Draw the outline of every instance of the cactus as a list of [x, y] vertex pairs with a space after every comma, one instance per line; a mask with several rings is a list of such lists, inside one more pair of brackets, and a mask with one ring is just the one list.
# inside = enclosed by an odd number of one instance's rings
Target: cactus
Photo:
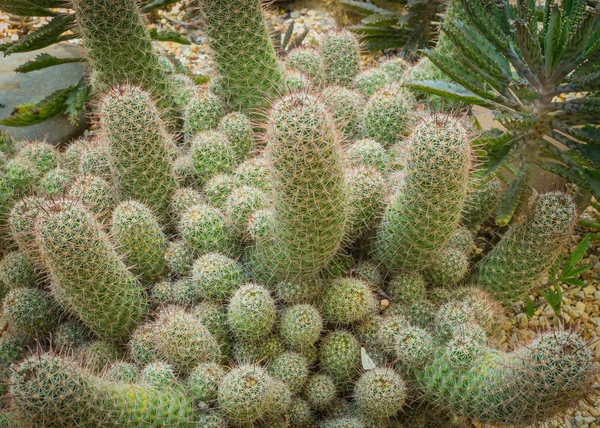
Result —
[[490, 217], [496, 208], [498, 201], [498, 196], [500, 189], [500, 183], [498, 179], [493, 179], [476, 188], [470, 188], [466, 198], [462, 221], [466, 226], [473, 227], [478, 226]]
[[100, 115], [100, 121], [110, 152], [111, 159], [120, 190], [127, 196], [144, 203], [164, 222], [168, 219], [168, 206], [177, 184], [172, 174], [172, 164], [175, 156], [176, 148], [171, 138], [167, 133], [159, 113], [147, 92], [133, 86], [126, 85], [113, 88], [103, 100]]
[[383, 71], [388, 75], [388, 79], [393, 82], [398, 82], [402, 81], [405, 72], [407, 68], [409, 63], [402, 59], [397, 57], [393, 57], [379, 64], [379, 68]]
[[82, 361], [86, 369], [91, 371], [97, 374], [101, 373], [104, 369], [112, 363], [122, 359], [122, 354], [121, 350], [111, 343], [100, 340], [96, 340], [84, 344], [77, 352], [80, 361]]
[[172, 282], [168, 281], [161, 281], [155, 284], [154, 283], [150, 297], [150, 302], [157, 307], [162, 307], [170, 305], [188, 305], [194, 303], [196, 299], [196, 294], [192, 283], [188, 278], [184, 278]]
[[209, 91], [198, 92], [190, 101], [184, 113], [184, 123], [183, 128], [186, 145], [189, 145], [194, 136], [204, 131], [215, 129], [224, 115], [223, 106], [220, 100], [216, 95]]
[[228, 424], [226, 418], [219, 412], [213, 411], [202, 413], [197, 415], [196, 427], [199, 428], [227, 428]]
[[[107, 426], [124, 428], [134, 426], [160, 427], [167, 426], [192, 428], [193, 424], [193, 411], [191, 400], [174, 389], [160, 390], [144, 385], [108, 381], [94, 375], [68, 359], [48, 354], [29, 358], [17, 365], [11, 376], [11, 385], [10, 389], [13, 407], [19, 418], [29, 426], [69, 426], [92, 427]], [[149, 411], [150, 402], [153, 410]]]
[[173, 367], [168, 364], [160, 362], [154, 362], [156, 363], [151, 363], [144, 367], [141, 373], [140, 380], [140, 384], [148, 385], [159, 390], [165, 390], [174, 387], [177, 381]]
[[194, 166], [191, 156], [186, 154], [178, 157], [173, 164], [172, 169], [172, 174], [179, 185], [183, 187], [201, 187], [203, 183], [203, 179]]
[[239, 340], [234, 343], [233, 348], [233, 354], [238, 364], [269, 364], [271, 362], [285, 351], [280, 338], [275, 335], [270, 335], [270, 336], [250, 341], [243, 341]]
[[377, 368], [363, 374], [359, 379], [354, 388], [354, 394], [356, 398], [356, 404], [360, 412], [366, 417], [378, 419], [386, 419], [393, 416], [398, 413], [406, 401], [407, 395], [407, 389], [401, 376], [392, 369], [388, 368]]
[[86, 176], [91, 175], [97, 176], [109, 182], [113, 179], [113, 172], [111, 166], [110, 149], [106, 143], [102, 141], [95, 141], [88, 144], [85, 151], [81, 154], [79, 166], [77, 172], [82, 175]]
[[313, 276], [326, 266], [334, 255], [342, 241], [346, 220], [346, 195], [344, 189], [344, 177], [340, 151], [334, 126], [323, 105], [312, 97], [304, 94], [293, 94], [285, 97], [276, 103], [270, 115], [268, 130], [268, 153], [271, 164], [270, 175], [273, 186], [273, 227], [272, 238], [259, 241], [252, 259], [255, 269], [274, 280]]
[[377, 306], [377, 301], [374, 296], [367, 283], [355, 278], [338, 278], [331, 280], [326, 286], [321, 301], [321, 310], [326, 321], [332, 324], [340, 324], [344, 325], [361, 321], [371, 316], [375, 313]]
[[247, 160], [238, 166], [235, 173], [240, 185], [244, 185], [258, 188], [266, 192], [270, 192], [272, 189], [269, 174], [269, 161], [266, 156], [259, 156]]
[[316, 302], [322, 294], [323, 290], [324, 282], [319, 279], [311, 279], [313, 280], [299, 281], [283, 281], [275, 285], [275, 287], [278, 298], [288, 305], [292, 305], [302, 303], [309, 303]]
[[417, 272], [407, 272], [401, 271], [391, 279], [387, 286], [386, 290], [391, 297], [396, 301], [402, 303], [409, 303], [421, 301], [425, 298], [426, 292], [426, 285], [425, 280], [422, 274]]
[[473, 236], [469, 229], [461, 226], [456, 229], [447, 245], [448, 247], [456, 249], [463, 252], [467, 255], [469, 255], [472, 253], [475, 246], [475, 241]]
[[124, 201], [117, 206], [113, 212], [111, 233], [117, 249], [124, 257], [131, 270], [144, 281], [148, 283], [164, 274], [166, 270], [165, 256], [166, 244], [166, 238], [156, 218], [147, 206], [135, 201]]
[[346, 30], [334, 31], [327, 34], [322, 43], [320, 52], [325, 81], [329, 85], [350, 86], [360, 71], [361, 66], [360, 49], [357, 39], [353, 34]]
[[424, 368], [416, 372], [418, 384], [423, 390], [427, 399], [452, 411], [489, 424], [510, 424], [521, 426], [542, 422], [565, 409], [584, 395], [591, 382], [592, 358], [590, 349], [574, 334], [566, 332], [554, 332], [541, 335], [528, 345], [510, 353], [498, 351], [484, 347], [479, 349], [475, 358], [464, 367], [457, 367], [448, 356], [448, 349], [440, 348], [434, 355], [434, 359]]
[[309, 405], [314, 411], [319, 412], [326, 411], [332, 407], [337, 397], [337, 388], [333, 378], [327, 374], [319, 373], [309, 378], [305, 387], [304, 394]]
[[398, 367], [404, 370], [410, 367], [418, 367], [425, 364], [435, 350], [435, 342], [429, 333], [421, 327], [408, 326], [394, 334], [392, 342], [387, 349], [389, 353], [395, 360]]
[[234, 253], [234, 243], [224, 215], [220, 210], [204, 204], [193, 206], [185, 211], [182, 215], [179, 224], [179, 231], [181, 236], [190, 248], [197, 254], [204, 254], [208, 252], [217, 251], [229, 254]]
[[15, 288], [19, 288], [34, 287], [36, 280], [36, 276], [33, 265], [28, 260], [23, 253], [17, 251], [6, 254], [0, 262], [0, 298], [2, 298], [11, 290]]
[[277, 390], [274, 387], [274, 379], [265, 372], [265, 370], [255, 365], [244, 365], [233, 369], [223, 378], [219, 386], [218, 393], [219, 408], [232, 422], [242, 424], [250, 424], [266, 416], [273, 411], [272, 407], [276, 399], [276, 394]]
[[315, 422], [313, 413], [308, 403], [304, 400], [296, 397], [293, 401], [288, 412], [289, 420], [289, 425], [296, 427], [306, 427], [313, 426]]
[[165, 252], [165, 263], [171, 275], [175, 277], [182, 277], [188, 275], [192, 268], [194, 262], [192, 253], [189, 249], [186, 243], [182, 240], [172, 242], [168, 243]]
[[188, 209], [196, 205], [202, 204], [204, 203], [204, 199], [201, 193], [198, 191], [188, 187], [184, 187], [182, 188], [178, 188], [173, 194], [172, 199], [170, 203], [170, 212], [174, 218], [178, 218]]
[[230, 332], [227, 320], [227, 313], [226, 308], [212, 301], [206, 300], [197, 304], [191, 308], [191, 313], [195, 315], [198, 319], [210, 332], [217, 340], [221, 349], [222, 356], [225, 358], [231, 355], [231, 345]]
[[186, 75], [180, 74], [173, 74], [168, 77], [168, 83], [171, 88], [173, 101], [179, 110], [181, 110], [187, 106], [190, 100], [194, 95], [196, 91], [196, 87], [192, 79]]
[[229, 324], [235, 335], [242, 340], [250, 340], [263, 338], [271, 332], [274, 326], [276, 318], [276, 310], [274, 301], [270, 295], [268, 290], [259, 285], [250, 283], [239, 288], [232, 296], [228, 308], [228, 316]]
[[216, 174], [229, 173], [233, 171], [237, 165], [236, 153], [229, 143], [225, 134], [217, 131], [205, 131], [198, 134], [191, 142], [190, 155], [197, 174], [199, 179], [203, 182], [207, 181]]
[[358, 93], [351, 89], [339, 86], [330, 86], [322, 92], [322, 101], [327, 107], [335, 122], [336, 126], [346, 140], [350, 141], [360, 135], [361, 131], [361, 115], [364, 102], [363, 97]]
[[137, 380], [138, 376], [138, 372], [137, 367], [133, 364], [122, 361], [117, 361], [109, 366], [108, 368], [102, 375], [103, 378], [110, 381], [124, 383], [133, 383]]
[[42, 177], [42, 173], [35, 166], [30, 160], [22, 157], [15, 157], [7, 162], [4, 168], [4, 177], [6, 181], [6, 189], [11, 191], [9, 197], [24, 195], [28, 193], [29, 189], [35, 187], [38, 182]]
[[207, 253], [196, 260], [193, 265], [190, 276], [194, 294], [199, 299], [210, 299], [219, 302], [226, 302], [232, 297], [234, 293], [247, 279], [242, 265], [236, 261], [224, 255], [217, 253]]
[[385, 87], [379, 90], [370, 97], [362, 112], [362, 126], [364, 135], [388, 146], [393, 144], [402, 139], [407, 132], [411, 127], [413, 120], [411, 116], [411, 111], [414, 100], [411, 94], [406, 90], [399, 86], [392, 84]]
[[186, 385], [189, 392], [194, 399], [209, 404], [214, 403], [218, 398], [218, 391], [219, 385], [226, 374], [226, 371], [219, 365], [215, 363], [201, 363], [194, 368], [190, 373], [186, 381]]
[[346, 151], [346, 156], [350, 165], [354, 166], [363, 165], [369, 165], [376, 168], [379, 172], [383, 173], [390, 167], [391, 161], [391, 156], [380, 143], [370, 138], [358, 140], [348, 147]]
[[24, 335], [30, 337], [35, 337], [51, 331], [58, 323], [58, 315], [55, 310], [53, 302], [41, 291], [35, 288], [30, 288], [16, 287], [11, 289], [3, 299], [3, 314], [10, 327], [15, 333]]
[[66, 149], [58, 159], [59, 166], [69, 171], [74, 174], [79, 173], [79, 168], [81, 161], [82, 156], [88, 148], [91, 142], [83, 138], [80, 138], [70, 143]]
[[39, 216], [36, 233], [36, 239], [41, 249], [42, 258], [51, 278], [64, 296], [68, 309], [77, 315], [85, 325], [101, 338], [118, 341], [126, 339], [145, 314], [147, 305], [142, 287], [132, 274], [128, 271], [94, 217], [80, 203], [65, 201], [56, 203]]
[[410, 149], [406, 166], [406, 176], [404, 184], [394, 195], [387, 208], [377, 235], [375, 257], [391, 271], [406, 270], [423, 270], [450, 239], [459, 222], [466, 194], [471, 157], [467, 131], [461, 123], [450, 116], [431, 116], [425, 118], [414, 130], [409, 143]]
[[67, 197], [78, 201], [83, 205], [103, 223], [107, 222], [110, 218], [112, 212], [118, 201], [118, 196], [112, 186], [102, 178], [94, 176], [85, 176], [74, 179], [67, 193]]
[[87, 329], [80, 323], [73, 321], [65, 321], [57, 327], [52, 337], [53, 344], [60, 350], [68, 350], [72, 351], [80, 348], [91, 340], [91, 335], [88, 329]]
[[237, 176], [230, 174], [216, 174], [204, 184], [204, 192], [209, 202], [217, 208], [222, 208], [230, 194], [241, 184]]
[[[15, 203], [10, 212], [8, 218], [8, 224], [11, 235], [25, 259], [31, 263], [40, 263], [41, 259], [34, 234], [36, 218], [45, 203], [43, 198], [34, 196], [26, 197]], [[10, 273], [13, 268], [7, 266], [9, 278], [14, 274]], [[14, 278], [19, 282], [18, 275]], [[10, 260], [11, 259], [7, 259], [7, 264]], [[15, 273], [19, 273], [18, 269]]]
[[255, 148], [254, 133], [250, 121], [247, 116], [242, 113], [235, 112], [227, 115], [220, 121], [218, 130], [225, 135], [229, 143], [236, 155], [238, 161], [240, 162], [246, 159], [251, 151]]
[[366, 98], [370, 97], [377, 91], [392, 82], [387, 72], [378, 68], [373, 68], [364, 71], [357, 75], [353, 82], [353, 87]]
[[226, 215], [229, 223], [238, 239], [244, 240], [248, 238], [247, 226], [251, 215], [256, 211], [266, 207], [268, 199], [267, 195], [262, 190], [247, 186], [241, 186], [233, 190], [225, 202], [224, 209]]
[[359, 373], [360, 357], [360, 345], [357, 339], [349, 332], [342, 330], [337, 330], [329, 333], [323, 340], [321, 346], [320, 355], [321, 369], [333, 378], [337, 386], [343, 389], [348, 389]]
[[325, 278], [335, 278], [344, 276], [353, 268], [356, 263], [353, 256], [344, 252], [338, 252], [332, 259], [326, 268], [321, 272], [321, 276]]
[[58, 164], [58, 155], [54, 147], [47, 143], [41, 142], [32, 142], [24, 145], [24, 146], [19, 152], [17, 156], [21, 157], [30, 161], [37, 170], [43, 175], [53, 169], [57, 168]]
[[446, 248], [440, 251], [427, 270], [426, 268], [425, 275], [429, 283], [435, 286], [448, 287], [453, 287], [465, 278], [469, 269], [469, 262], [465, 253], [459, 249], [453, 248]]
[[537, 201], [531, 213], [522, 224], [512, 226], [495, 248], [482, 259], [476, 267], [471, 283], [489, 290], [497, 298], [506, 304], [518, 301], [528, 294], [538, 279], [549, 271], [561, 253], [562, 246], [569, 238], [575, 222], [576, 214], [575, 206], [570, 197], [562, 193], [554, 192], [541, 195]]
[[171, 88], [168, 81], [168, 74], [160, 65], [160, 59], [154, 49], [143, 19], [136, 2], [132, 0], [120, 0], [109, 3], [99, 0], [75, 0], [72, 4], [76, 17], [79, 31], [83, 39], [87, 58], [93, 72], [93, 85], [99, 92], [107, 92], [117, 85], [129, 83], [140, 87], [152, 93], [152, 97], [164, 108], [174, 108], [174, 102]]
[[56, 168], [47, 172], [36, 185], [36, 192], [39, 194], [51, 197], [56, 197], [65, 195], [72, 179], [70, 172], [60, 168]]
[[268, 373], [272, 376], [284, 382], [291, 391], [295, 393], [300, 392], [309, 377], [309, 369], [307, 361], [305, 357], [295, 352], [288, 351], [281, 354], [275, 358], [268, 368]]
[[323, 71], [321, 65], [321, 59], [319, 55], [319, 52], [312, 48], [304, 47], [297, 47], [289, 52], [286, 57], [285, 64], [289, 69], [294, 70], [308, 77], [312, 84], [317, 87], [321, 86], [323, 82]]
[[266, 24], [262, 14], [262, 6], [258, 0], [201, 0], [200, 4], [204, 25], [216, 70], [219, 76], [220, 95], [228, 110], [254, 115], [268, 107], [271, 100], [276, 96], [283, 81], [281, 66], [277, 62], [276, 54], [270, 39]]

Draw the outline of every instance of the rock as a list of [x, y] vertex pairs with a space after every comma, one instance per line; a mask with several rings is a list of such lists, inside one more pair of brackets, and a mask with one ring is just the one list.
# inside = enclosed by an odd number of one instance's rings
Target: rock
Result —
[[[55, 91], [78, 83], [84, 72], [84, 65], [80, 63], [65, 64], [23, 74], [14, 72], [17, 67], [28, 61], [34, 60], [37, 55], [45, 53], [61, 58], [70, 57], [83, 57], [83, 50], [80, 46], [64, 42], [37, 51], [10, 55], [0, 59], [0, 103], [4, 105], [0, 110], [0, 120], [10, 115], [16, 105], [38, 102]], [[57, 145], [81, 135], [85, 128], [85, 115], [82, 115], [78, 126], [72, 126], [66, 116], [57, 116], [43, 123], [26, 127], [14, 127], [0, 126], [1, 129], [17, 140], [42, 141], [45, 137], [47, 142]]]
[[596, 288], [592, 285], [585, 286], [587, 287], [582, 288], [582, 290], [585, 294], [586, 295], [592, 295], [596, 292]]
[[600, 301], [600, 290], [594, 292], [594, 299], [598, 301]]

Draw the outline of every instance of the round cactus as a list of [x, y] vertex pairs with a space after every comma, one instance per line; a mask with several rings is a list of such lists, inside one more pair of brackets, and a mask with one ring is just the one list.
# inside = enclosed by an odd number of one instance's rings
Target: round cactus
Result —
[[[472, 182], [465, 201], [462, 220], [465, 225], [471, 227], [479, 226], [490, 217], [496, 208], [498, 201], [498, 197], [500, 190], [500, 181], [497, 179], [493, 179], [482, 185], [473, 187]], [[473, 183], [477, 184], [477, 180]]]
[[288, 351], [281, 354], [275, 358], [268, 368], [268, 373], [272, 376], [284, 382], [292, 392], [299, 392], [306, 382], [309, 376], [309, 369], [307, 361], [305, 357], [295, 352], [290, 352]]
[[247, 186], [242, 186], [233, 190], [227, 199], [224, 205], [224, 211], [235, 235], [242, 240], [248, 237], [247, 227], [249, 221], [250, 215], [266, 206], [268, 199], [266, 194], [262, 190]]
[[409, 303], [422, 300], [425, 298], [426, 292], [426, 284], [422, 274], [417, 272], [405, 272], [403, 271], [396, 274], [388, 284], [386, 289], [389, 295], [396, 301], [402, 303]]
[[115, 382], [129, 383], [133, 383], [138, 379], [138, 374], [137, 367], [133, 364], [126, 362], [122, 361], [118, 361], [111, 364], [107, 369], [102, 375], [104, 379]]
[[283, 281], [276, 284], [275, 287], [278, 298], [288, 305], [292, 305], [302, 303], [309, 303], [316, 302], [322, 295], [324, 285], [324, 281], [317, 279], [310, 279], [303, 281], [296, 280], [292, 281]]
[[394, 57], [383, 62], [378, 67], [387, 74], [390, 81], [399, 82], [403, 80], [406, 70], [408, 66], [408, 62], [400, 58]]
[[172, 282], [168, 281], [162, 281], [155, 283], [151, 291], [150, 300], [155, 306], [160, 307], [171, 305], [189, 305], [193, 303], [197, 300], [194, 285], [188, 278], [184, 278]]
[[346, 156], [349, 162], [352, 166], [365, 165], [369, 165], [376, 168], [379, 171], [383, 173], [390, 167], [391, 161], [391, 157], [382, 144], [370, 138], [361, 139], [353, 143], [346, 151]]
[[178, 157], [173, 164], [172, 169], [172, 174], [179, 185], [183, 187], [201, 187], [203, 183], [203, 177], [198, 172], [194, 165], [192, 157], [187, 154]]
[[238, 364], [267, 364], [271, 362], [285, 351], [280, 337], [273, 335], [268, 336], [268, 337], [250, 341], [245, 341], [239, 340], [234, 343], [233, 348], [233, 354]]
[[230, 194], [240, 185], [240, 181], [236, 175], [228, 174], [217, 174], [205, 183], [204, 188], [204, 192], [209, 202], [217, 208], [222, 208]]
[[322, 412], [330, 409], [333, 405], [337, 397], [337, 389], [336, 384], [333, 378], [326, 374], [316, 374], [311, 377], [308, 380], [305, 387], [304, 392], [305, 397], [310, 407], [317, 412]]
[[321, 59], [319, 55], [319, 52], [312, 48], [304, 47], [297, 47], [289, 52], [286, 58], [285, 64], [289, 69], [297, 71], [307, 76], [314, 85], [318, 87], [323, 83], [323, 71], [321, 67]]
[[281, 323], [280, 327], [282, 339], [286, 344], [294, 349], [301, 350], [313, 346], [318, 340], [323, 329], [323, 320], [317, 308], [308, 304], [292, 305], [285, 309], [281, 316]]
[[472, 234], [468, 228], [460, 226], [455, 231], [446, 246], [457, 249], [463, 252], [468, 256], [472, 253], [475, 246], [475, 241]]
[[19, 151], [18, 156], [26, 159], [31, 162], [38, 171], [43, 175], [53, 169], [57, 168], [58, 164], [58, 155], [54, 147], [47, 143], [43, 142], [31, 142], [25, 144], [23, 148]]
[[268, 159], [264, 156], [259, 156], [247, 160], [238, 166], [235, 173], [240, 185], [251, 186], [262, 190], [268, 193], [271, 191], [271, 183], [269, 177], [269, 166]]
[[84, 176], [94, 175], [103, 179], [110, 183], [113, 178], [113, 172], [111, 168], [110, 147], [102, 141], [95, 141], [88, 144], [85, 151], [81, 154], [79, 167], [78, 168], [78, 173]]
[[378, 68], [373, 68], [364, 71], [357, 75], [353, 83], [354, 88], [365, 97], [368, 98], [374, 94], [375, 92], [384, 87], [391, 82], [389, 75], [386, 71]]
[[173, 100], [179, 109], [185, 108], [189, 103], [196, 91], [196, 87], [194, 83], [191, 78], [185, 75], [181, 74], [172, 74], [168, 77], [168, 81], [170, 88], [171, 86]]
[[54, 197], [65, 195], [72, 179], [71, 173], [68, 171], [60, 168], [56, 168], [47, 172], [36, 185], [36, 190], [38, 194]]
[[0, 298], [4, 297], [9, 291], [15, 288], [26, 288], [33, 287], [36, 282], [36, 274], [33, 266], [28, 260], [22, 252], [12, 252], [7, 254], [6, 254], [0, 262]]
[[320, 352], [321, 369], [332, 377], [337, 385], [343, 389], [347, 389], [351, 384], [359, 373], [360, 359], [360, 345], [357, 339], [351, 333], [341, 330], [330, 332], [323, 340]]
[[350, 86], [360, 71], [361, 66], [360, 53], [360, 48], [356, 38], [350, 31], [344, 30], [339, 31], [333, 31], [327, 34], [322, 43], [320, 52], [325, 81], [329, 85]]
[[176, 382], [176, 376], [173, 368], [171, 365], [161, 362], [155, 362], [149, 364], [142, 369], [140, 379], [142, 384], [148, 385], [160, 390], [168, 389], [174, 386]]
[[[11, 209], [8, 219], [8, 224], [12, 237], [17, 244], [22, 255], [29, 262], [35, 264], [41, 263], [41, 258], [38, 245], [35, 240], [35, 228], [36, 218], [47, 202], [42, 198], [33, 196], [20, 199]], [[7, 269], [8, 279], [17, 281], [15, 283], [20, 283], [20, 266], [12, 273], [14, 268], [11, 266], [13, 262], [10, 258], [5, 261], [9, 265], [1, 269]], [[21, 262], [18, 258], [20, 256], [10, 256], [17, 257], [15, 260], [17, 267]], [[27, 272], [26, 276], [30, 275]], [[1, 279], [3, 274], [0, 274]]]
[[228, 308], [228, 316], [229, 324], [236, 336], [244, 340], [260, 339], [262, 337], [268, 336], [273, 329], [276, 318], [276, 312], [275, 303], [268, 290], [259, 285], [250, 283], [239, 288], [232, 296]]
[[218, 129], [222, 133], [224, 134], [237, 157], [238, 162], [246, 159], [251, 151], [255, 148], [254, 134], [251, 123], [247, 116], [242, 113], [235, 112], [227, 115], [221, 120]]
[[12, 329], [19, 333], [33, 337], [51, 331], [58, 323], [59, 316], [56, 312], [52, 301], [41, 291], [35, 288], [29, 288], [17, 287], [11, 289], [3, 299], [3, 313], [6, 320]]
[[6, 181], [7, 189], [11, 189], [13, 194], [20, 196], [29, 193], [29, 189], [35, 187], [38, 181], [42, 178], [42, 174], [35, 166], [32, 162], [27, 159], [21, 157], [17, 157], [8, 161], [4, 167], [4, 172], [3, 176]]
[[110, 364], [122, 359], [122, 354], [121, 350], [111, 343], [100, 340], [96, 340], [84, 344], [77, 352], [80, 362], [81, 360], [87, 369], [95, 373], [100, 373]]
[[192, 188], [188, 187], [184, 187], [176, 190], [173, 194], [172, 199], [170, 205], [170, 210], [174, 218], [178, 218], [188, 209], [196, 205], [203, 204], [204, 200], [202, 194], [196, 190]]
[[218, 393], [219, 385], [226, 374], [226, 371], [219, 365], [215, 363], [201, 363], [194, 368], [190, 373], [186, 381], [186, 386], [192, 397], [196, 400], [204, 402], [209, 404], [215, 402], [218, 398]]
[[218, 209], [205, 204], [192, 206], [182, 214], [179, 224], [179, 230], [182, 237], [189, 247], [197, 254], [203, 254], [213, 251], [219, 251], [230, 255], [234, 250], [234, 245], [229, 228], [227, 226], [225, 215]]
[[373, 293], [369, 287], [368, 283], [355, 278], [338, 278], [331, 280], [326, 286], [321, 301], [321, 310], [326, 321], [333, 324], [348, 324], [361, 321], [371, 316], [375, 313], [377, 306], [377, 301]]
[[66, 321], [59, 325], [52, 336], [52, 342], [58, 349], [67, 350], [74, 350], [81, 347], [91, 340], [91, 333], [80, 323], [73, 321]]
[[429, 359], [435, 350], [435, 343], [433, 339], [427, 331], [419, 327], [408, 326], [396, 333], [393, 337], [393, 342], [388, 346], [384, 346], [396, 360], [397, 364], [403, 369], [407, 369], [418, 366], [424, 365]]
[[368, 371], [361, 376], [355, 385], [354, 392], [358, 409], [364, 416], [378, 419], [382, 419], [391, 417], [398, 413], [405, 403], [407, 396], [407, 389], [401, 376], [392, 369], [388, 368], [376, 368], [376, 369]]
[[384, 283], [384, 277], [376, 263], [371, 260], [360, 260], [353, 271], [353, 275], [357, 278], [370, 284], [372, 289], [377, 290], [382, 288]]
[[362, 115], [363, 119], [362, 127], [365, 135], [383, 144], [390, 145], [395, 143], [402, 138], [406, 134], [412, 123], [411, 113], [412, 105], [414, 101], [412, 95], [404, 89], [396, 85], [389, 85], [374, 93], [364, 107]]
[[237, 165], [236, 153], [230, 145], [225, 135], [219, 131], [204, 131], [196, 135], [191, 143], [190, 154], [199, 179], [203, 182], [207, 181], [216, 174], [229, 173], [233, 171]]
[[231, 351], [230, 349], [231, 345], [230, 331], [227, 320], [227, 313], [226, 308], [219, 304], [211, 301], [206, 300], [197, 304], [191, 308], [191, 313], [195, 315], [199, 320], [213, 335], [217, 340], [221, 349], [222, 354], [224, 358], [230, 355]]
[[334, 120], [337, 128], [346, 140], [351, 140], [358, 137], [361, 132], [361, 117], [364, 100], [360, 94], [351, 89], [339, 86], [330, 86], [322, 92], [322, 101], [327, 107]]
[[59, 166], [65, 169], [74, 174], [79, 173], [79, 167], [81, 160], [82, 154], [86, 151], [91, 142], [83, 138], [80, 138], [70, 143], [66, 149], [59, 158]]
[[111, 233], [117, 249], [124, 257], [131, 270], [143, 281], [148, 283], [163, 275], [166, 270], [165, 256], [166, 244], [166, 238], [156, 218], [147, 206], [135, 201], [124, 201], [117, 206], [113, 212]]
[[295, 397], [288, 411], [289, 421], [290, 425], [296, 427], [307, 427], [311, 426], [315, 423], [314, 418], [313, 412], [311, 410], [310, 406], [304, 399]]
[[325, 278], [334, 278], [344, 276], [353, 268], [356, 263], [353, 256], [344, 252], [338, 252], [332, 259], [327, 267], [322, 271], [321, 275]]
[[184, 113], [184, 124], [183, 128], [185, 136], [186, 145], [189, 145], [194, 136], [204, 131], [217, 128], [218, 125], [224, 114], [222, 102], [216, 95], [209, 91], [197, 92], [190, 100]]
[[241, 264], [228, 257], [218, 253], [207, 253], [195, 261], [192, 268], [190, 277], [193, 287], [195, 295], [199, 298], [209, 299], [222, 302], [228, 301], [234, 293], [247, 279]]
[[168, 243], [165, 252], [165, 263], [172, 277], [182, 277], [188, 275], [192, 268], [194, 262], [193, 258], [193, 254], [190, 250], [185, 241], [179, 240]]
[[468, 272], [469, 268], [469, 263], [468, 258], [463, 251], [455, 248], [445, 248], [440, 252], [432, 262], [428, 269], [425, 270], [425, 275], [429, 283], [436, 286], [449, 287], [454, 286], [464, 279]]
[[409, 160], [406, 165], [406, 177], [403, 185], [393, 196], [387, 208], [377, 235], [375, 257], [391, 271], [396, 272], [402, 269], [416, 271], [425, 269], [450, 239], [458, 224], [466, 195], [471, 156], [467, 130], [456, 118], [441, 115], [426, 117], [415, 129], [410, 139]]
[[196, 423], [196, 427], [201, 428], [228, 428], [228, 423], [226, 419], [220, 412], [214, 411], [210, 411], [195, 415]]
[[67, 196], [80, 202], [85, 206], [103, 222], [107, 222], [110, 218], [111, 214], [117, 203], [118, 197], [113, 187], [106, 181], [100, 177], [92, 176], [85, 176], [74, 179], [67, 193]]

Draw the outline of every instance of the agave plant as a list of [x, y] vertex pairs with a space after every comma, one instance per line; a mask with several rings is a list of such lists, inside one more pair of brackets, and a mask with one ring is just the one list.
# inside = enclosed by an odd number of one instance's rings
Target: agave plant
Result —
[[[17, 53], [30, 52], [42, 49], [63, 41], [80, 38], [74, 13], [56, 11], [57, 8], [66, 9], [70, 7], [69, 0], [0, 0], [0, 10], [10, 14], [22, 17], [51, 17], [48, 23], [35, 30], [16, 41], [0, 44], [0, 52], [7, 56]], [[0, 125], [9, 126], [28, 126], [43, 122], [55, 116], [66, 113], [72, 123], [76, 123], [85, 107], [85, 102], [89, 100], [90, 94], [90, 88], [84, 77], [78, 84], [57, 90], [38, 103], [21, 105], [16, 107], [10, 116], [0, 121]], [[15, 71], [21, 73], [26, 73], [62, 64], [77, 62], [84, 62], [85, 58], [59, 58], [42, 52], [32, 61], [27, 62], [19, 67]], [[154, 40], [175, 42], [183, 44], [190, 43], [173, 32], [160, 32], [153, 30], [149, 34]], [[145, 0], [140, 8], [143, 13], [149, 13], [169, 4], [175, 3], [179, 0], [157, 0], [151, 1]]]
[[425, 54], [453, 83], [434, 81], [406, 82], [408, 87], [493, 110], [494, 117], [506, 130], [496, 129], [482, 136], [480, 141], [488, 156], [482, 175], [482, 183], [503, 171], [509, 173], [507, 191], [502, 198], [496, 222], [500, 225], [508, 224], [515, 211], [531, 177], [532, 165], [537, 165], [585, 189], [589, 189], [597, 199], [600, 195], [600, 122], [600, 6], [591, 7], [586, 0], [545, 1], [540, 23], [535, 0], [520, 0], [514, 5], [507, 0], [459, 0], [444, 23], [445, 49], [425, 50]]
[[397, 2], [405, 7], [406, 11], [402, 13], [382, 8], [370, 3], [353, 0], [340, 0], [341, 4], [350, 10], [364, 16], [360, 23], [349, 28], [362, 37], [365, 49], [373, 51], [387, 49], [400, 49], [402, 54], [409, 56], [415, 55], [418, 49], [430, 47], [437, 35], [442, 15], [445, 11], [447, 2], [443, 0], [402, 0]]

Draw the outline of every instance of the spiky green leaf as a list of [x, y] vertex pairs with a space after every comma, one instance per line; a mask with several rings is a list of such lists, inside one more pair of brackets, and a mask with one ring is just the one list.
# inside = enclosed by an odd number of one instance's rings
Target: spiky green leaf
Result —
[[74, 38], [76, 36], [62, 36], [63, 33], [70, 29], [75, 21], [75, 15], [61, 15], [55, 17], [47, 24], [28, 34], [16, 42], [8, 43], [0, 45], [0, 52], [7, 56], [14, 53], [18, 53], [34, 51], [51, 45], [58, 42]]
[[437, 81], [426, 80], [422, 81], [409, 81], [404, 83], [404, 86], [411, 89], [433, 94], [441, 96], [450, 99], [464, 102], [467, 104], [473, 104], [487, 107], [494, 108], [495, 106], [474, 93], [457, 84], [443, 81]]
[[152, 40], [159, 41], [176, 43], [186, 45], [192, 44], [186, 39], [179, 35], [177, 32], [173, 31], [160, 32], [155, 28], [150, 30], [150, 36]]
[[34, 125], [45, 121], [53, 117], [64, 113], [67, 108], [66, 101], [69, 95], [76, 86], [76, 84], [67, 88], [58, 90], [54, 92], [38, 103], [34, 105], [17, 106], [14, 113], [6, 118], [0, 121], [0, 125], [17, 127]]
[[42, 6], [33, 1], [23, 0], [0, 0], [0, 10], [18, 16], [55, 16], [59, 13], [49, 10], [48, 8], [64, 7], [64, 2], [62, 1], [49, 2], [49, 6]]
[[524, 191], [528, 185], [527, 183], [530, 173], [530, 168], [525, 165], [519, 172], [515, 180], [512, 181], [498, 202], [497, 210], [495, 220], [495, 225], [502, 227], [508, 225], [514, 214], [519, 204]]
[[85, 112], [86, 102], [90, 100], [90, 93], [91, 89], [84, 81], [80, 81], [78, 85], [69, 93], [65, 102], [67, 107], [66, 112], [72, 125], [76, 125], [79, 121], [83, 112]]
[[360, 14], [364, 16], [368, 16], [374, 14], [384, 13], [388, 12], [387, 10], [376, 6], [370, 3], [352, 0], [340, 0], [340, 4], [352, 11], [356, 13]]
[[27, 62], [16, 68], [15, 71], [21, 73], [26, 73], [39, 70], [50, 67], [63, 64], [72, 63], [83, 62], [86, 60], [83, 58], [61, 58], [55, 57], [46, 53], [38, 54], [35, 59]]

